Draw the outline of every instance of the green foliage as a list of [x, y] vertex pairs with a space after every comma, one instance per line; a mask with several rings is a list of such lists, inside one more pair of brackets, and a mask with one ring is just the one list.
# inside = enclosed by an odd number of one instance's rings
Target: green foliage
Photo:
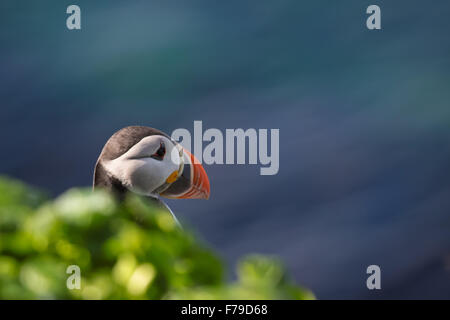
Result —
[[[310, 299], [314, 297], [309, 291], [290, 284], [279, 261], [259, 255], [254, 255], [244, 259], [238, 265], [236, 282], [227, 285], [224, 280], [222, 263], [209, 249], [202, 245], [189, 233], [178, 228], [170, 214], [149, 206], [145, 199], [131, 195], [120, 205], [107, 193], [81, 189], [72, 189], [52, 201], [48, 201], [44, 194], [17, 181], [0, 177], [0, 299]], [[81, 272], [81, 289], [68, 289], [66, 283], [69, 276], [66, 272], [69, 265], [79, 265]]]

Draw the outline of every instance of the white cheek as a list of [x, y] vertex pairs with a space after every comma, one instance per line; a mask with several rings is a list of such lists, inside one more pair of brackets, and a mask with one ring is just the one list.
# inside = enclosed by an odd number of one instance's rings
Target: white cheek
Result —
[[155, 160], [148, 158], [145, 159], [129, 160], [126, 161], [127, 173], [129, 188], [133, 191], [137, 193], [144, 194], [150, 194], [154, 190], [165, 182], [164, 174], [159, 166], [155, 162]]
[[130, 178], [132, 191], [139, 193], [150, 194], [156, 189], [165, 184], [167, 179], [173, 171], [177, 170], [177, 167], [169, 161], [159, 161], [149, 158], [144, 159], [134, 160], [129, 160], [129, 176]]
[[105, 165], [110, 174], [119, 179], [130, 191], [144, 195], [150, 195], [154, 190], [163, 185], [172, 172], [179, 168], [171, 162], [169, 158], [165, 158], [162, 162], [151, 158], [131, 159], [118, 158], [107, 163]]

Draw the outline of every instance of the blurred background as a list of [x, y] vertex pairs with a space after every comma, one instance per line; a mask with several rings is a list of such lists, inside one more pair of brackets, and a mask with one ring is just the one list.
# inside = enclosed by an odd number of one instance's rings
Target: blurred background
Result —
[[[309, 287], [319, 299], [376, 298], [450, 298], [450, 3], [446, 1], [326, 1], [184, 1], [47, 1], [32, 2], [4, 0], [0, 3], [0, 172], [48, 190], [55, 196], [71, 187], [91, 185], [94, 165], [103, 145], [113, 132], [127, 125], [147, 125], [170, 133], [178, 127], [193, 130], [193, 120], [203, 120], [203, 128], [280, 128], [280, 172], [274, 176], [259, 176], [259, 165], [206, 165], [212, 187], [210, 201], [192, 200], [169, 201], [169, 205], [181, 220], [215, 248], [231, 267], [242, 254], [261, 253], [280, 256], [297, 282]], [[381, 6], [382, 30], [370, 32], [366, 27], [366, 9], [371, 3]], [[66, 9], [72, 3], [81, 7], [82, 31], [69, 31], [66, 27]], [[381, 266], [381, 290], [366, 289], [366, 267], [372, 264]]]

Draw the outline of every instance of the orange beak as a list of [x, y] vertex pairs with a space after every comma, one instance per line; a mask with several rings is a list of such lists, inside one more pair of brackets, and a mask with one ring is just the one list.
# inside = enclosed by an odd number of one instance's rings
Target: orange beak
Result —
[[182, 199], [208, 199], [210, 195], [210, 186], [209, 179], [207, 175], [205, 170], [196, 157], [187, 150], [183, 148], [184, 153], [191, 163], [191, 182], [190, 187], [187, 191], [180, 195], [175, 198]]

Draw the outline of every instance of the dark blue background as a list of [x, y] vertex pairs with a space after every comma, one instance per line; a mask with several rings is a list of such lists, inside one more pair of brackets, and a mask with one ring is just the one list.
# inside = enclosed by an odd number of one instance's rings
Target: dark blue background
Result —
[[[135, 124], [153, 126], [169, 133], [180, 126], [192, 130], [193, 120], [202, 120], [204, 128], [280, 128], [280, 170], [277, 176], [259, 176], [259, 166], [207, 166], [212, 186], [212, 198], [208, 201], [192, 200], [173, 201], [169, 203], [180, 219], [218, 250], [231, 267], [239, 256], [254, 252], [278, 255], [283, 259], [297, 282], [310, 287], [319, 298], [450, 298], [450, 1], [440, 1], [240, 1], [32, 1], [3, 0], [0, 4], [0, 172], [50, 190], [55, 195], [71, 187], [90, 185], [95, 161], [104, 143], [116, 129]], [[365, 25], [366, 7], [377, 3], [382, 9], [382, 31], [368, 31]], [[382, 273], [382, 291], [367, 291], [365, 270], [370, 263], [380, 265]], [[77, 3], [82, 9], [82, 31], [66, 30], [66, 6]]]

